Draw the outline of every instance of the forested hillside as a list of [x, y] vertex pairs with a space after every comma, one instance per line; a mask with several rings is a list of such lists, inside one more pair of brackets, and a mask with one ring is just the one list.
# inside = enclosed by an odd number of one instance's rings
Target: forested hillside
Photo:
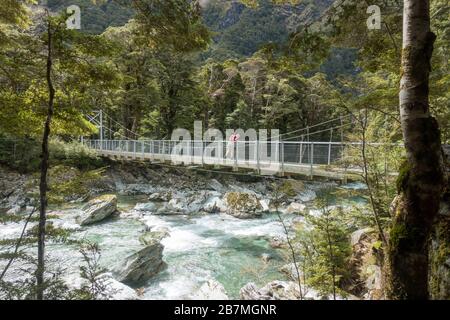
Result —
[[[175, 0], [49, 0], [45, 6], [30, 0], [7, 0], [10, 5], [0, 7], [0, 227], [7, 231], [0, 233], [0, 299], [278, 299], [450, 299], [450, 225], [449, 160], [445, 150], [450, 142], [450, 11], [447, 0], [374, 0], [383, 16], [377, 29], [370, 27], [367, 2], [358, 0], [312, 1], [283, 0], [197, 1]], [[81, 30], [67, 29], [65, 8], [73, 3], [81, 5]], [[267, 142], [261, 134], [250, 142], [233, 130], [280, 130]], [[261, 155], [270, 153], [260, 144], [271, 145], [271, 159], [261, 162]], [[191, 138], [200, 121], [206, 134]], [[263, 172], [261, 165], [276, 166], [274, 172]], [[183, 162], [170, 157], [181, 149]], [[239, 158], [238, 145], [243, 146], [244, 159]], [[186, 134], [179, 146], [179, 132]]]
[[[239, 58], [253, 54], [263, 45], [269, 42], [281, 44], [287, 39], [289, 32], [294, 31], [299, 25], [312, 22], [316, 18], [333, 2], [329, 0], [311, 1], [305, 1], [297, 5], [275, 5], [269, 0], [262, 1], [257, 8], [246, 5], [237, 0], [212, 0], [202, 2], [203, 9], [203, 18], [207, 26], [214, 32], [213, 39], [214, 45], [206, 52], [201, 54], [204, 60], [209, 57], [222, 60], [229, 58]], [[91, 33], [102, 33], [108, 26], [121, 26], [134, 16], [134, 10], [130, 8], [131, 1], [127, 0], [114, 1], [98, 1], [99, 5], [95, 5], [91, 0], [45, 0], [50, 10], [61, 11], [73, 4], [80, 6], [82, 14], [82, 30]]]
[[52, 11], [59, 12], [63, 12], [71, 5], [78, 5], [82, 11], [81, 27], [84, 32], [99, 34], [106, 30], [110, 26], [121, 26], [127, 23], [134, 15], [134, 10], [128, 5], [132, 2], [127, 0], [113, 1], [98, 1], [98, 6], [91, 0], [39, 0], [39, 4], [47, 5]]

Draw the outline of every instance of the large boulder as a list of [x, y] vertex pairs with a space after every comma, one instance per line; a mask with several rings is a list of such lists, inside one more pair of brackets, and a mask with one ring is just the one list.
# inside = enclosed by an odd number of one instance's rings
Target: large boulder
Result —
[[227, 214], [231, 215], [237, 218], [244, 219], [248, 219], [260, 217], [262, 215], [261, 211], [262, 207], [258, 199], [255, 194], [238, 192], [230, 192], [225, 194], [224, 198], [226, 202], [227, 206]]
[[210, 279], [201, 286], [198, 291], [193, 294], [192, 297], [193, 300], [229, 300], [229, 298], [223, 285], [216, 281], [212, 279]]
[[148, 280], [165, 268], [167, 264], [162, 260], [164, 247], [158, 240], [153, 240], [143, 249], [129, 256], [122, 265], [116, 268], [114, 272], [115, 276], [118, 281], [133, 285], [134, 284], [140, 284]]
[[87, 203], [82, 209], [82, 213], [78, 219], [80, 225], [88, 225], [96, 223], [101, 221], [110, 216], [117, 211], [117, 195], [103, 195], [92, 200]]

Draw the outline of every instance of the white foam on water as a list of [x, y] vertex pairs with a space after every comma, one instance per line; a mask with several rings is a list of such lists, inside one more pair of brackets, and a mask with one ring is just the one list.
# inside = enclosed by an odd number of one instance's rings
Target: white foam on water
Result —
[[219, 244], [217, 240], [211, 238], [207, 238], [200, 236], [194, 232], [189, 230], [177, 229], [170, 229], [170, 236], [161, 241], [164, 246], [165, 252], [169, 252], [187, 251], [197, 249], [201, 247], [215, 247]]
[[[20, 237], [22, 231], [25, 224], [24, 222], [17, 223], [13, 222], [9, 223], [3, 224], [0, 224], [0, 239], [9, 239], [16, 238]], [[37, 224], [35, 223], [29, 223], [27, 226], [26, 231], [30, 230], [32, 228]]]
[[265, 219], [253, 219], [245, 220], [239, 219], [226, 215], [209, 215], [196, 220], [197, 224], [202, 226], [206, 229], [219, 230], [227, 234], [234, 236], [273, 236], [283, 234], [282, 226], [279, 221], [273, 218]]

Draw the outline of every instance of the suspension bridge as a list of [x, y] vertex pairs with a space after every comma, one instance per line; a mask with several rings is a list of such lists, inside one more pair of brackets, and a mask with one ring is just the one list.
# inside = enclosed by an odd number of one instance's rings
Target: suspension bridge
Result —
[[[88, 117], [89, 121], [98, 127], [99, 132], [98, 139], [83, 140], [84, 144], [101, 156], [117, 159], [128, 160], [139, 160], [148, 161], [155, 164], [163, 164], [182, 165], [190, 168], [203, 167], [218, 169], [225, 168], [230, 168], [234, 171], [249, 171], [264, 175], [299, 175], [311, 178], [318, 177], [344, 181], [361, 179], [362, 168], [351, 164], [348, 159], [352, 149], [361, 149], [363, 142], [344, 142], [344, 129], [354, 125], [351, 115], [337, 118], [311, 126], [272, 137], [270, 141], [252, 140], [246, 140], [245, 136], [235, 142], [227, 140], [214, 140], [210, 141], [198, 140], [148, 140], [131, 131], [102, 111], [100, 111]], [[371, 147], [378, 144], [371, 143]]]

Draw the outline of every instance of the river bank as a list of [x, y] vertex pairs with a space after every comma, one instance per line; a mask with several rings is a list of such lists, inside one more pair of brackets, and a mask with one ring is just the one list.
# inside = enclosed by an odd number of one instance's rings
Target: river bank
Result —
[[[303, 222], [302, 214], [320, 215], [315, 199], [323, 193], [345, 192], [346, 197], [334, 197], [328, 206], [346, 208], [363, 203], [365, 199], [358, 193], [365, 188], [358, 183], [340, 186], [332, 182], [315, 182], [292, 179], [269, 179], [252, 176], [204, 172], [141, 164], [131, 166], [118, 162], [105, 169], [100, 179], [87, 182], [89, 194], [67, 194], [64, 202], [51, 205], [49, 209], [49, 223], [70, 231], [69, 240], [87, 240], [97, 243], [101, 251], [100, 263], [105, 272], [111, 290], [116, 291], [110, 298], [117, 299], [207, 299], [222, 298], [239, 299], [264, 297], [278, 291], [279, 298], [299, 299], [291, 271], [286, 272], [286, 267], [292, 263], [286, 244], [286, 235], [278, 215], [273, 212], [277, 209], [289, 231], [295, 234], [296, 226]], [[121, 283], [114, 272], [131, 256], [146, 247], [141, 238], [150, 232], [166, 234], [158, 240], [163, 247], [161, 258], [165, 265], [148, 279], [138, 284]], [[14, 174], [3, 169], [2, 176], [3, 190], [11, 190], [2, 197], [3, 214], [25, 215], [35, 203], [33, 197], [32, 176]], [[69, 287], [80, 287], [79, 267], [83, 262], [76, 245], [48, 243], [49, 261], [63, 270], [62, 277]], [[102, 194], [114, 194], [117, 198], [117, 211], [105, 220], [89, 225], [81, 225], [79, 219], [86, 201]], [[2, 225], [1, 239], [11, 239], [19, 236], [24, 222], [7, 222]], [[17, 265], [8, 273], [8, 279], [13, 280], [22, 278]], [[311, 288], [307, 297], [317, 299], [322, 298]], [[35, 223], [30, 223], [28, 229], [32, 229]], [[33, 252], [34, 248], [30, 246], [26, 250]], [[68, 180], [63, 176], [60, 181]]]

